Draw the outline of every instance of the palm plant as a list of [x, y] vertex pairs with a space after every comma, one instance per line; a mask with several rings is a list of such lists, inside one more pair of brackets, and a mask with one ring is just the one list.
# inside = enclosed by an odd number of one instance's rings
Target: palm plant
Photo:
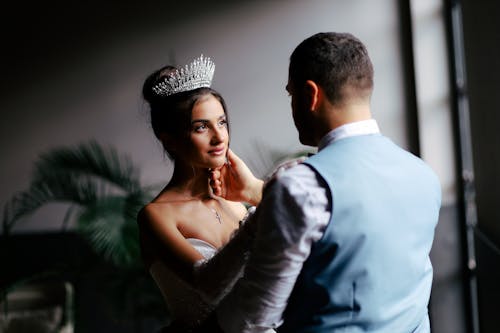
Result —
[[33, 212], [49, 203], [60, 202], [69, 204], [62, 224], [64, 228], [70, 220], [76, 221], [75, 228], [86, 238], [97, 253], [117, 266], [124, 267], [136, 266], [140, 261], [140, 253], [137, 234], [136, 215], [141, 206], [151, 198], [151, 188], [142, 186], [139, 179], [139, 171], [128, 156], [121, 155], [111, 147], [103, 147], [93, 140], [73, 147], [56, 148], [42, 154], [35, 163], [31, 182], [27, 189], [14, 195], [5, 205], [3, 219], [3, 235], [8, 235], [15, 224], [20, 218]]
[[[35, 161], [33, 174], [28, 188], [14, 195], [4, 206], [2, 225], [4, 237], [8, 237], [12, 229], [21, 218], [30, 214], [48, 203], [68, 203], [67, 209], [61, 226], [64, 230], [70, 221], [74, 222], [75, 231], [85, 239], [96, 253], [117, 268], [108, 277], [103, 286], [108, 296], [105, 301], [114, 319], [137, 322], [137, 316], [144, 314], [158, 318], [165, 316], [161, 295], [154, 288], [154, 284], [142, 266], [136, 217], [140, 208], [151, 199], [154, 187], [142, 185], [139, 178], [139, 170], [128, 156], [118, 153], [114, 148], [101, 146], [95, 140], [71, 147], [58, 147], [44, 153]], [[47, 272], [40, 272], [27, 278], [36, 280], [45, 276]], [[4, 297], [9, 290], [15, 289], [19, 280], [1, 292]], [[76, 271], [81, 273], [81, 266], [71, 269]]]

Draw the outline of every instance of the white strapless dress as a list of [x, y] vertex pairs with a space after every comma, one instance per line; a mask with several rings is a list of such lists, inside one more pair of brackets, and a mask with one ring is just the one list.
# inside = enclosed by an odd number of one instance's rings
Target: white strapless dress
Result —
[[[176, 327], [182, 332], [190, 332], [199, 327], [201, 323], [205, 321], [214, 310], [220, 301], [233, 287], [237, 280], [241, 277], [253, 243], [253, 236], [255, 232], [255, 224], [244, 222], [228, 243], [223, 248], [218, 249], [205, 241], [193, 238], [186, 239], [205, 258], [196, 263], [193, 268], [193, 284], [184, 281], [179, 276], [160, 260], [154, 261], [148, 270], [159, 288], [168, 307], [171, 318], [175, 321]], [[271, 329], [265, 333], [276, 332]], [[253, 212], [253, 207], [248, 211]]]
[[[187, 332], [199, 326], [209, 315], [214, 309], [216, 305], [204, 299], [196, 289], [181, 279], [162, 262], [158, 260], [153, 263], [150, 267], [150, 273], [160, 290], [167, 305], [171, 317], [175, 319], [177, 324], [183, 326]], [[208, 260], [213, 257], [217, 250], [215, 247], [205, 241], [193, 238], [188, 238], [187, 241]]]

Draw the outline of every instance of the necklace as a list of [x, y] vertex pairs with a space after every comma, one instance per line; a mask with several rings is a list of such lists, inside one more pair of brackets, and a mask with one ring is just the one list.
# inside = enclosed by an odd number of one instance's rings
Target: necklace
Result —
[[172, 190], [175, 192], [179, 194], [189, 201], [201, 201], [201, 204], [205, 206], [208, 209], [214, 214], [216, 219], [219, 224], [222, 224], [223, 222], [222, 216], [219, 213], [216, 209], [212, 207], [208, 207], [204, 204], [202, 199], [191, 196], [189, 196], [179, 191], [175, 190]]
[[222, 218], [218, 212], [215, 208], [210, 208], [210, 210], [214, 213], [216, 218], [220, 225], [221, 223], [222, 225]]

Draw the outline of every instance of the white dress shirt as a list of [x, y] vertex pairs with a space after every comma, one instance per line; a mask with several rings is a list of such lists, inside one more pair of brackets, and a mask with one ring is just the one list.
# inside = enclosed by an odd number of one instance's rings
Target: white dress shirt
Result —
[[[268, 184], [258, 209], [252, 217], [259, 220], [254, 249], [249, 259], [243, 278], [238, 281], [234, 288], [223, 301], [217, 310], [218, 321], [225, 333], [265, 332], [282, 324], [282, 316], [295, 283], [305, 261], [308, 257], [313, 243], [321, 238], [331, 218], [331, 209], [333, 205], [328, 188], [319, 174], [307, 165], [298, 164], [287, 169], [279, 168]], [[320, 150], [334, 141], [353, 136], [380, 133], [376, 120], [371, 119], [347, 124], [330, 131], [319, 143], [318, 148]]]

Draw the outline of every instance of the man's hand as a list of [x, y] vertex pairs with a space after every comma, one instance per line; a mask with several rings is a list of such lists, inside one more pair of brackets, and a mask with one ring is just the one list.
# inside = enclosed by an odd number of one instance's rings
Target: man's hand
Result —
[[241, 159], [229, 149], [227, 154], [228, 162], [219, 169], [211, 170], [209, 174], [210, 185], [215, 195], [222, 197], [228, 200], [247, 202], [253, 205], [259, 205], [262, 195], [263, 181], [255, 177], [251, 171]]

